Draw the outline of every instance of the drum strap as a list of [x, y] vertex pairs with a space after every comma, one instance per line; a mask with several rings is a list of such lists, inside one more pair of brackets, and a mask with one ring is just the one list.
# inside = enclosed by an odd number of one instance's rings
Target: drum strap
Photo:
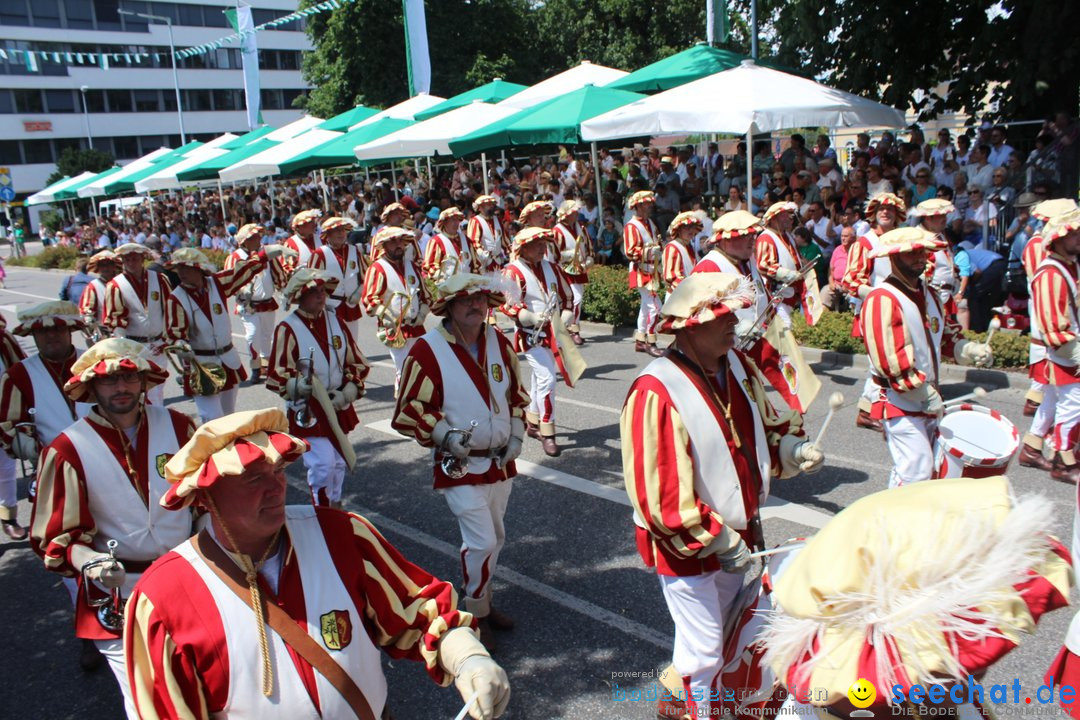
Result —
[[[330, 655], [275, 602], [263, 601], [263, 612], [269, 626], [282, 638], [283, 642], [301, 656], [341, 694], [360, 720], [376, 720], [373, 712], [363, 693], [343, 667], [333, 660]], [[252, 607], [251, 595], [240, 569], [217, 543], [207, 537], [205, 531], [192, 538], [191, 543], [193, 549], [202, 557], [206, 564], [248, 607]]]

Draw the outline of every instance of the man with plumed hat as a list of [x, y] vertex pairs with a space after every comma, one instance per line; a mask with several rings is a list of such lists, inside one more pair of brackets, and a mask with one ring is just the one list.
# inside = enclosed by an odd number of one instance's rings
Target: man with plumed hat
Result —
[[926, 280], [933, 291], [937, 294], [947, 316], [955, 316], [958, 310], [955, 295], [957, 288], [957, 278], [955, 264], [945, 234], [949, 215], [955, 212], [955, 207], [948, 199], [932, 198], [918, 204], [911, 214], [919, 219], [919, 226], [946, 245], [932, 252], [927, 265]]
[[[250, 356], [250, 368], [252, 372], [252, 385], [263, 381], [268, 363], [278, 307], [275, 292], [283, 289], [287, 283], [289, 272], [286, 262], [288, 258], [284, 255], [267, 261], [264, 267], [236, 295], [236, 307], [234, 311], [240, 317]], [[242, 226], [236, 233], [237, 248], [228, 255], [223, 268], [229, 270], [257, 255], [262, 248], [262, 239], [266, 231], [261, 225], [249, 223]]]
[[[906, 217], [906, 205], [901, 198], [891, 193], [879, 193], [868, 202], [866, 215], [871, 221], [870, 229], [856, 239], [848, 249], [848, 263], [842, 282], [853, 301], [855, 316], [852, 333], [853, 337], [862, 337], [860, 311], [865, 298], [873, 288], [881, 284], [892, 272], [892, 265], [885, 256], [870, 257], [870, 252], [877, 246], [879, 238], [887, 232], [899, 227]], [[877, 395], [871, 375], [868, 374], [858, 406], [856, 426], [883, 432], [882, 423], [871, 416], [872, 404]]]
[[104, 319], [105, 300], [107, 284], [120, 272], [121, 265], [119, 260], [113, 251], [106, 249], [100, 251], [89, 258], [87, 268], [89, 272], [97, 273], [98, 277], [94, 279], [87, 285], [78, 301], [79, 307], [88, 328], [95, 328], [99, 333]]
[[800, 257], [791, 234], [798, 214], [798, 206], [792, 202], [777, 202], [768, 208], [762, 218], [763, 227], [755, 242], [754, 259], [759, 273], [770, 292], [780, 292], [781, 300], [776, 309], [778, 318], [789, 328], [791, 312], [803, 306], [808, 290], [805, 279], [800, 273]]
[[310, 264], [313, 268], [322, 269], [329, 275], [337, 279], [338, 283], [328, 302], [328, 306], [337, 313], [339, 319], [355, 338], [358, 332], [360, 319], [363, 314], [360, 298], [366, 265], [362, 250], [359, 246], [346, 243], [347, 234], [356, 226], [351, 219], [340, 217], [329, 217], [321, 224], [321, 236], [323, 244], [312, 256]]
[[125, 338], [108, 338], [90, 347], [75, 363], [63, 388], [68, 401], [94, 403], [88, 414], [65, 429], [43, 450], [32, 523], [32, 546], [48, 570], [76, 580], [78, 588], [75, 600], [75, 636], [95, 643], [108, 662], [120, 686], [128, 717], [136, 717], [122, 651], [121, 627], [100, 614], [87, 600], [106, 597], [115, 588], [126, 601], [137, 579], [150, 563], [190, 536], [193, 519], [191, 513], [167, 513], [159, 504], [169, 484], [164, 479], [164, 464], [195, 431], [190, 418], [176, 411], [145, 403], [146, 389], [166, 381], [167, 374], [146, 357], [143, 345]]
[[536, 227], [546, 228], [550, 229], [554, 223], [554, 219], [555, 209], [553, 203], [547, 200], [535, 200], [526, 204], [520, 211], [518, 215], [518, 223], [521, 228]]
[[472, 204], [474, 214], [468, 221], [466, 233], [477, 259], [477, 271], [490, 272], [499, 270], [508, 262], [509, 250], [509, 239], [506, 230], [496, 212], [498, 208], [496, 197], [484, 194], [477, 197]]
[[294, 233], [286, 240], [285, 245], [296, 252], [296, 256], [288, 260], [287, 267], [290, 272], [298, 268], [310, 265], [312, 256], [323, 244], [316, 234], [318, 222], [322, 215], [322, 211], [318, 209], [308, 209], [295, 214], [291, 220], [290, 225]]
[[409, 562], [365, 518], [333, 509], [286, 505], [286, 466], [308, 451], [308, 442], [288, 432], [289, 423], [278, 408], [236, 413], [203, 425], [164, 467], [171, 486], [160, 505], [181, 513], [194, 504], [209, 511], [208, 527], [160, 559], [142, 576], [129, 602], [124, 644], [139, 717], [386, 717], [387, 683], [382, 670], [380, 648], [392, 658], [421, 662], [439, 685], [454, 683], [464, 699], [471, 699], [470, 716], [479, 720], [501, 717], [511, 695], [506, 675], [477, 640], [472, 615], [457, 610], [454, 588]]
[[529, 393], [530, 402], [526, 415], [527, 433], [540, 441], [546, 455], [554, 457], [561, 453], [556, 440], [555, 409], [555, 390], [558, 373], [571, 388], [575, 380], [566, 365], [565, 355], [577, 349], [559, 347], [555, 331], [556, 319], [565, 325], [571, 318], [572, 297], [568, 280], [561, 267], [543, 258], [553, 236], [551, 230], [538, 227], [521, 229], [515, 237], [511, 262], [504, 272], [519, 289], [501, 310], [514, 320], [516, 327], [513, 341], [515, 350], [525, 354], [531, 373]]
[[[397, 431], [435, 449], [434, 488], [444, 496], [460, 527], [464, 607], [478, 619], [481, 639], [490, 650], [493, 646], [492, 630], [513, 628], [513, 620], [493, 608], [491, 582], [505, 538], [504, 518], [525, 430], [524, 416], [530, 400], [522, 385], [517, 353], [500, 331], [486, 321], [490, 309], [507, 304], [507, 295], [518, 292], [513, 280], [501, 275], [457, 274], [442, 283], [431, 311], [443, 320], [417, 340], [406, 358], [392, 425]], [[448, 473], [441, 460], [448, 455], [453, 456], [455, 469]]]
[[938, 389], [942, 356], [948, 356], [960, 364], [990, 367], [993, 357], [990, 345], [962, 339], [960, 328], [945, 312], [938, 295], [923, 281], [929, 254], [941, 248], [943, 241], [920, 227], [901, 227], [881, 235], [868, 255], [870, 261], [884, 257], [890, 262], [891, 272], [886, 279], [864, 296], [861, 319], [863, 338], [870, 361], [870, 371], [875, 390], [872, 417], [883, 422], [888, 447], [894, 464], [888, 486], [895, 487], [930, 479], [933, 469], [933, 446], [938, 421], [945, 408]]
[[724, 632], [747, 570], [751, 548], [763, 549], [759, 512], [768, 497], [771, 480], [819, 470], [824, 460], [821, 450], [805, 437], [798, 413], [773, 409], [753, 363], [734, 348], [736, 311], [754, 303], [754, 288], [744, 276], [718, 272], [694, 273], [680, 284], [663, 305], [657, 331], [676, 338], [664, 357], [653, 360], [633, 382], [621, 412], [620, 430], [625, 486], [633, 509], [638, 549], [646, 566], [655, 568], [676, 631], [673, 663], [688, 694], [687, 711], [693, 716], [712, 716], [710, 697], [723, 664]]
[[377, 338], [388, 350], [395, 366], [395, 387], [399, 386], [403, 362], [416, 339], [425, 333], [424, 322], [429, 312], [431, 301], [427, 284], [423, 282], [422, 273], [416, 263], [405, 259], [407, 246], [413, 240], [413, 233], [404, 228], [389, 226], [379, 231], [372, 240], [373, 253], [378, 248], [378, 259], [369, 266], [364, 281], [362, 301], [368, 315], [374, 317], [377, 323]]
[[702, 231], [703, 223], [695, 212], [687, 211], [675, 216], [668, 228], [668, 233], [671, 239], [664, 247], [662, 264], [664, 279], [668, 296], [688, 276], [692, 273], [697, 262], [693, 242], [694, 238]]
[[566, 326], [574, 343], [579, 346], [585, 343], [580, 334], [580, 320], [585, 287], [588, 282], [588, 269], [593, 263], [593, 255], [590, 241], [584, 227], [579, 221], [579, 213], [582, 206], [575, 200], [565, 200], [556, 213], [556, 223], [553, 229], [553, 243], [558, 255], [558, 263], [563, 269], [570, 284], [573, 303], [569, 308], [572, 316]]
[[[123, 272], [114, 277], [107, 285], [103, 326], [116, 336], [128, 338], [147, 346], [154, 364], [167, 370], [167, 360], [164, 356], [165, 336], [165, 306], [172, 289], [165, 275], [146, 267], [146, 263], [155, 259], [154, 251], [135, 243], [126, 243], [118, 246], [115, 252], [123, 267]], [[153, 387], [148, 396], [150, 402], [161, 405], [164, 400], [164, 384]]]
[[458, 208], [451, 206], [441, 212], [435, 226], [437, 231], [427, 244], [422, 267], [425, 278], [437, 283], [454, 274], [474, 272], [476, 259], [468, 241], [464, 240], [460, 232], [460, 224], [466, 218]]
[[282, 245], [268, 245], [244, 261], [219, 272], [199, 249], [182, 247], [172, 253], [166, 266], [178, 274], [180, 281], [167, 300], [165, 336], [175, 345], [183, 348], [177, 352], [190, 369], [201, 365], [211, 372], [220, 373], [221, 387], [205, 387], [199, 372], [184, 372], [184, 394], [193, 398], [201, 419], [205, 422], [235, 411], [238, 386], [247, 378], [247, 373], [233, 344], [228, 299], [238, 293], [272, 262], [293, 252]]
[[[1075, 448], [1080, 437], [1080, 318], [1077, 311], [1078, 284], [1077, 279], [1080, 269], [1076, 260], [1080, 253], [1080, 210], [1074, 209], [1052, 217], [1040, 232], [1046, 254], [1032, 280], [1033, 322], [1037, 327], [1047, 353], [1047, 388], [1041, 407], [1053, 405], [1053, 423], [1051, 446], [1055, 453], [1050, 477], [1065, 482], [1075, 484], [1080, 480], [1080, 465], [1075, 458]], [[1030, 432], [1024, 439], [1025, 445], [1034, 445], [1034, 435]], [[1035, 420], [1041, 419], [1037, 412]]]
[[[8, 453], [6, 449], [0, 448], [0, 528], [11, 540], [25, 540], [29, 532], [17, 520], [17, 498], [16, 465], [14, 457]], [[25, 353], [14, 336], [7, 330], [6, 321], [0, 316], [0, 375], [26, 358]]]
[[291, 433], [306, 439], [312, 448], [303, 456], [314, 504], [341, 508], [341, 496], [346, 472], [355, 466], [356, 456], [347, 434], [360, 423], [353, 404], [363, 395], [365, 378], [369, 368], [354, 339], [335, 314], [326, 307], [328, 297], [336, 288], [337, 280], [323, 271], [309, 267], [297, 269], [292, 275], [284, 293], [286, 301], [297, 307], [276, 327], [266, 388], [286, 399]]
[[662, 278], [662, 254], [660, 230], [651, 218], [656, 202], [652, 191], [642, 190], [632, 194], [627, 203], [634, 215], [623, 228], [623, 254], [629, 261], [628, 278], [629, 288], [637, 291], [640, 297], [640, 305], [634, 337], [636, 352], [645, 352], [657, 358], [663, 352], [657, 348], [655, 327], [658, 321], [661, 303], [658, 295]]

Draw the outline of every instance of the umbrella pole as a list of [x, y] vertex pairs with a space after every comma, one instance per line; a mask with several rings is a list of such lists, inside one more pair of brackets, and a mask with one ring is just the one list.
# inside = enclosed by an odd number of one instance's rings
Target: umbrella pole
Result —
[[325, 172], [323, 169], [319, 170], [321, 181], [322, 192], [324, 199], [324, 211], [329, 212], [329, 196], [328, 189], [326, 185]]
[[396, 171], [393, 163], [390, 164], [391, 176], [392, 183], [391, 186], [395, 201], [400, 201], [400, 197], [397, 190], [396, 183]]
[[149, 206], [151, 218], [151, 222], [152, 228], [156, 223], [155, 214], [154, 212], [153, 203], [151, 198], [149, 192], [147, 192], [146, 197], [146, 201]]
[[483, 180], [484, 194], [489, 194], [489, 185], [486, 153], [482, 153], [481, 157]]
[[591, 142], [590, 149], [591, 161], [593, 166], [597, 197], [597, 221], [596, 230], [598, 236], [600, 228], [603, 224], [603, 199], [601, 170], [598, 163], [596, 142]]
[[433, 185], [432, 165], [430, 157], [426, 157], [427, 171], [427, 177], [428, 195], [430, 196]]
[[752, 167], [753, 153], [752, 149], [753, 141], [753, 125], [752, 123], [746, 134], [746, 158], [747, 162], [746, 175], [745, 200], [748, 210], [753, 213], [752, 188]]
[[[708, 144], [706, 144], [705, 152], [703, 153], [705, 160], [707, 180], [707, 194], [711, 195], [713, 191], [713, 173], [708, 152]], [[715, 135], [711, 133], [708, 137], [710, 143], [715, 141]]]
[[276, 214], [274, 198], [274, 187], [273, 178], [271, 175], [268, 179], [269, 191], [269, 195], [271, 210], [271, 220]]

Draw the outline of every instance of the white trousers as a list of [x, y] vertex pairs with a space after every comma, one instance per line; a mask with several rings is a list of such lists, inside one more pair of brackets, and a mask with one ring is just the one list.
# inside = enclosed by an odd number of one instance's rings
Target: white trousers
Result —
[[526, 351], [525, 356], [531, 370], [530, 389], [530, 403], [528, 411], [531, 416], [538, 417], [540, 423], [552, 427], [550, 435], [554, 433], [554, 401], [556, 381], [558, 371], [553, 352], [546, 346], [533, 347]]
[[402, 348], [387, 348], [395, 367], [395, 398], [400, 379], [401, 372], [404, 361], [410, 350], [416, 342], [416, 338], [410, 338]]
[[661, 304], [658, 294], [647, 288], [638, 288], [640, 299], [640, 305], [635, 336], [635, 340], [642, 341], [655, 342], [655, 327], [658, 321]]
[[580, 283], [575, 283], [570, 286], [572, 294], [572, 299], [573, 305], [572, 309], [573, 317], [571, 327], [577, 328], [580, 322], [585, 285]]
[[345, 461], [331, 441], [324, 437], [306, 437], [312, 449], [303, 455], [304, 464], [307, 469], [307, 478], [316, 505], [322, 505], [331, 502], [340, 502], [347, 466]]
[[1055, 387], [1054, 418], [1054, 426], [1052, 442], [1053, 449], [1058, 452], [1071, 451], [1077, 443], [1080, 430], [1080, 383], [1073, 383]]
[[194, 401], [202, 423], [207, 422], [234, 413], [236, 408], [238, 389], [235, 387], [210, 396], [194, 396]]
[[457, 486], [441, 490], [450, 509], [457, 518], [462, 539], [460, 552], [463, 578], [463, 595], [467, 605], [466, 609], [482, 617], [490, 613], [490, 603], [489, 582], [495, 571], [499, 554], [505, 543], [504, 517], [512, 487], [513, 479], [508, 479], [490, 484]]
[[261, 367], [260, 361], [269, 362], [272, 342], [275, 327], [276, 311], [265, 311], [248, 314], [244, 313], [240, 315], [246, 341], [251, 359], [250, 367], [254, 369]]
[[[0, 508], [10, 508], [13, 514], [17, 505], [16, 460], [0, 448]], [[12, 514], [12, 520], [16, 515]]]
[[933, 441], [936, 434], [936, 419], [918, 416], [902, 416], [882, 420], [888, 446], [894, 465], [890, 473], [889, 487], [893, 488], [930, 479], [933, 472]]
[[130, 719], [137, 719], [138, 717], [133, 700], [127, 673], [122, 638], [111, 640], [94, 640], [95, 644], [107, 662], [119, 685], [125, 708], [126, 716]]
[[1030, 434], [1043, 439], [1050, 431], [1054, 424], [1056, 403], [1058, 394], [1056, 385], [1038, 383], [1032, 380], [1032, 390], [1038, 385], [1038, 390], [1042, 392], [1043, 399], [1033, 417], [1030, 428]]
[[675, 626], [673, 665], [682, 678], [682, 685], [687, 691], [687, 712], [710, 718], [710, 695], [715, 687], [719, 690], [719, 676], [723, 666], [724, 629], [725, 619], [743, 584], [744, 575], [715, 571], [695, 576], [679, 577], [658, 575], [667, 606]]

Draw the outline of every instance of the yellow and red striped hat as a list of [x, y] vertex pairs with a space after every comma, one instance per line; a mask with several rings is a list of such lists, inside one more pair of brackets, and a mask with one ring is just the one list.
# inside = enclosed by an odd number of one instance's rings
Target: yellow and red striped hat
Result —
[[105, 249], [96, 253], [89, 258], [87, 264], [87, 269], [91, 272], [98, 272], [100, 263], [105, 262], [119, 264], [120, 260], [112, 250]]
[[247, 223], [240, 227], [235, 236], [236, 244], [242, 244], [251, 237], [257, 233], [260, 234], [266, 234], [266, 229], [262, 225], [255, 223]]
[[887, 192], [876, 194], [869, 202], [866, 209], [866, 214], [867, 218], [871, 218], [874, 213], [881, 207], [890, 207], [894, 209], [898, 217], [898, 221], [903, 221], [906, 217], [906, 205], [902, 198], [893, 193]]
[[1031, 215], [1037, 219], [1047, 222], [1052, 218], [1070, 211], [1076, 210], [1078, 206], [1074, 200], [1067, 198], [1057, 198], [1041, 201], [1032, 208]]
[[698, 227], [699, 229], [703, 227], [703, 221], [694, 210], [680, 213], [674, 217], [668, 228], [668, 234], [673, 237], [677, 231], [683, 227]]
[[144, 390], [165, 382], [168, 376], [167, 372], [147, 357], [146, 346], [128, 338], [112, 337], [100, 341], [92, 346], [78, 358], [71, 368], [72, 375], [65, 384], [63, 389], [68, 398], [76, 402], [86, 401], [90, 396], [90, 383], [94, 378], [127, 371], [140, 372], [144, 378]]
[[186, 247], [178, 249], [171, 254], [168, 261], [165, 266], [171, 269], [180, 266], [192, 267], [201, 270], [203, 273], [210, 274], [217, 272], [217, 268], [211, 263], [207, 257], [200, 249]]
[[482, 194], [476, 197], [472, 203], [472, 207], [474, 211], [479, 211], [480, 207], [486, 204], [490, 204], [497, 205], [497, 200], [494, 196], [486, 194]]
[[582, 207], [581, 203], [571, 199], [563, 202], [556, 212], [556, 220], [560, 222], [570, 215], [579, 211]]
[[401, 213], [408, 217], [409, 212], [400, 202], [393, 202], [384, 207], [380, 215], [380, 221], [386, 223], [390, 215], [394, 213]]
[[452, 300], [477, 294], [486, 295], [489, 308], [497, 308], [507, 303], [516, 304], [520, 298], [520, 289], [514, 280], [500, 273], [477, 274], [473, 273], [459, 273], [449, 277], [439, 284], [430, 308], [431, 313], [438, 316], [444, 315], [447, 306]]
[[295, 302], [306, 291], [320, 286], [324, 287], [327, 293], [331, 293], [339, 285], [339, 279], [324, 270], [310, 267], [300, 267], [292, 273], [283, 292], [286, 302]]
[[909, 252], [923, 248], [930, 250], [936, 250], [948, 246], [945, 241], [938, 239], [937, 235], [927, 231], [920, 227], [909, 227], [905, 226], [886, 232], [879, 238], [876, 246], [868, 253], [868, 257], [874, 258]]
[[400, 239], [406, 242], [412, 242], [415, 238], [413, 231], [403, 227], [391, 226], [385, 226], [376, 233], [371, 242], [373, 251], [374, 249], [391, 240]]
[[693, 273], [681, 282], [667, 298], [660, 310], [660, 318], [656, 333], [672, 334], [679, 330], [706, 324], [726, 314], [751, 306], [755, 299], [755, 290], [750, 278], [730, 273]]
[[203, 424], [165, 465], [165, 479], [171, 484], [159, 504], [168, 510], [178, 510], [188, 506], [198, 497], [197, 493], [212, 486], [226, 477], [243, 475], [247, 467], [264, 460], [272, 464], [293, 462], [310, 448], [307, 441], [289, 434], [287, 417], [280, 408], [267, 409], [234, 413]]
[[714, 224], [714, 237], [718, 240], [724, 240], [749, 235], [755, 235], [759, 233], [762, 227], [762, 220], [755, 215], [745, 210], [735, 210], [724, 213]]
[[290, 225], [294, 230], [299, 225], [317, 221], [322, 215], [322, 211], [318, 209], [308, 209], [295, 214], [291, 220]]
[[441, 228], [445, 222], [455, 219], [460, 220], [464, 220], [465, 216], [461, 210], [455, 206], [451, 206], [440, 212], [439, 216], [435, 224], [436, 228]]
[[152, 259], [155, 254], [153, 250], [143, 245], [132, 242], [128, 242], [120, 245], [115, 249], [114, 253], [117, 258], [122, 260], [122, 257], [133, 254], [141, 254]]
[[550, 216], [554, 211], [554, 207], [551, 202], [544, 200], [537, 200], [526, 204], [520, 211], [518, 217], [518, 223], [524, 223], [529, 215], [537, 211], [543, 210], [546, 216]]
[[922, 218], [947, 215], [955, 211], [955, 207], [952, 202], [941, 198], [932, 198], [919, 203], [913, 210], [912, 215]]
[[354, 229], [358, 226], [354, 221], [348, 218], [337, 216], [331, 216], [322, 222], [320, 230], [324, 233], [341, 228]]
[[528, 227], [519, 231], [514, 237], [511, 249], [512, 255], [516, 256], [522, 247], [530, 242], [539, 241], [553, 241], [555, 236], [552, 229], [541, 227]]
[[1052, 502], [1038, 495], [1017, 500], [1005, 476], [985, 478], [952, 478], [903, 486], [865, 496], [836, 515], [773, 575], [773, 611], [758, 639], [764, 650], [763, 661], [786, 687], [815, 688], [809, 701], [818, 707], [846, 701], [850, 685], [863, 678], [878, 688], [877, 705], [891, 702], [886, 687], [943, 684], [979, 675], [1029, 635], [1045, 612], [1067, 605], [1073, 575], [1068, 550], [1050, 534], [1054, 526]]
[[12, 333], [19, 336], [29, 336], [36, 330], [46, 329], [54, 327], [65, 327], [71, 330], [81, 329], [85, 323], [77, 305], [69, 301], [55, 300], [38, 304], [17, 312], [18, 324], [12, 329]]
[[794, 202], [786, 201], [781, 201], [773, 204], [769, 207], [762, 218], [762, 222], [766, 224], [774, 217], [783, 212], [798, 213], [798, 206]]
[[644, 203], [655, 203], [655, 195], [652, 191], [644, 190], [633, 193], [628, 200], [628, 206], [632, 209], [638, 205]]
[[1080, 209], [1073, 209], [1073, 210], [1057, 215], [1049, 219], [1040, 234], [1043, 239], [1044, 243], [1051, 243], [1057, 240], [1065, 237], [1076, 230], [1080, 230]]

